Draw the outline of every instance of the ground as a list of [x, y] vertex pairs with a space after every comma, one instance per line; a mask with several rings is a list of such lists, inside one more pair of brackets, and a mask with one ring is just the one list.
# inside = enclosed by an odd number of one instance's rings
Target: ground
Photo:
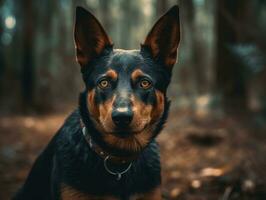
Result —
[[[255, 120], [252, 116], [238, 116], [218, 115], [209, 114], [205, 116], [188, 111], [182, 111], [178, 110], [171, 113], [165, 129], [161, 133], [158, 138], [161, 148], [161, 153], [163, 185], [163, 193], [164, 199], [175, 200], [226, 200], [230, 199], [243, 200], [266, 200], [266, 140], [265, 129], [259, 128], [253, 125]], [[5, 200], [10, 198], [22, 183], [27, 175], [32, 164], [38, 155], [48, 142], [63, 122], [69, 112], [61, 112], [61, 113], [42, 115], [4, 115], [0, 119], [0, 199]]]

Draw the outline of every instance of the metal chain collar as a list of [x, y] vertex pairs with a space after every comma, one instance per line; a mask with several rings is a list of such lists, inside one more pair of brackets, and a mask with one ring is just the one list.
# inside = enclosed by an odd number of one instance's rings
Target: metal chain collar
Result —
[[[109, 169], [108, 165], [107, 164], [108, 160], [112, 157], [109, 155], [108, 155], [104, 158], [104, 167], [107, 172], [112, 175], [117, 176], [117, 178], [115, 179], [120, 180], [122, 177], [122, 175], [129, 171], [132, 165], [132, 162], [129, 163], [128, 167], [124, 170], [120, 172], [116, 171], [115, 172]], [[82, 131], [82, 132], [84, 136], [88, 142], [89, 145], [91, 149], [95, 149], [93, 147], [93, 143], [91, 137], [88, 137], [88, 134], [85, 126], [84, 128], [83, 126]], [[100, 152], [102, 157], [103, 156], [106, 155], [102, 152]], [[125, 163], [124, 161], [123, 163]]]

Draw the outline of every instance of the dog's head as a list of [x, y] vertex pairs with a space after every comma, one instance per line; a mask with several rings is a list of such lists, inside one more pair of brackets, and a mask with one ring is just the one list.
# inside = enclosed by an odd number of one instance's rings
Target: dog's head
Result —
[[137, 152], [144, 148], [152, 138], [156, 136], [160, 130], [166, 118], [168, 109], [168, 102], [166, 96], [166, 91], [170, 81], [172, 68], [176, 62], [177, 50], [180, 38], [179, 15], [178, 6], [174, 6], [164, 15], [160, 18], [151, 30], [142, 45], [140, 50], [124, 50], [114, 49], [112, 42], [96, 18], [83, 8], [78, 7], [76, 12], [75, 37], [77, 60], [80, 65], [86, 87], [85, 98], [86, 109], [90, 119], [97, 131], [97, 136], [92, 133], [92, 137], [95, 137], [107, 146], [116, 149], [126, 151]]

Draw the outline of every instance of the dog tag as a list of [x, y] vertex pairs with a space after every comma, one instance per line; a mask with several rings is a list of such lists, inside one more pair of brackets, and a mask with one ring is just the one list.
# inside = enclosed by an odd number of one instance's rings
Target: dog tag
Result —
[[122, 176], [119, 172], [117, 175], [117, 180], [120, 180]]

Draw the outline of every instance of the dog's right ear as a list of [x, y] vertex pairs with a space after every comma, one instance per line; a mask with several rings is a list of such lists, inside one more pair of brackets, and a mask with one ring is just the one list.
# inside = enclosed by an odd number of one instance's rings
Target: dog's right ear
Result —
[[81, 7], [77, 7], [76, 10], [76, 20], [75, 24], [74, 37], [76, 48], [76, 52], [77, 60], [83, 69], [90, 61], [101, 54], [105, 48], [109, 46], [109, 47], [112, 46], [112, 42], [99, 22], [92, 14], [83, 8]]

